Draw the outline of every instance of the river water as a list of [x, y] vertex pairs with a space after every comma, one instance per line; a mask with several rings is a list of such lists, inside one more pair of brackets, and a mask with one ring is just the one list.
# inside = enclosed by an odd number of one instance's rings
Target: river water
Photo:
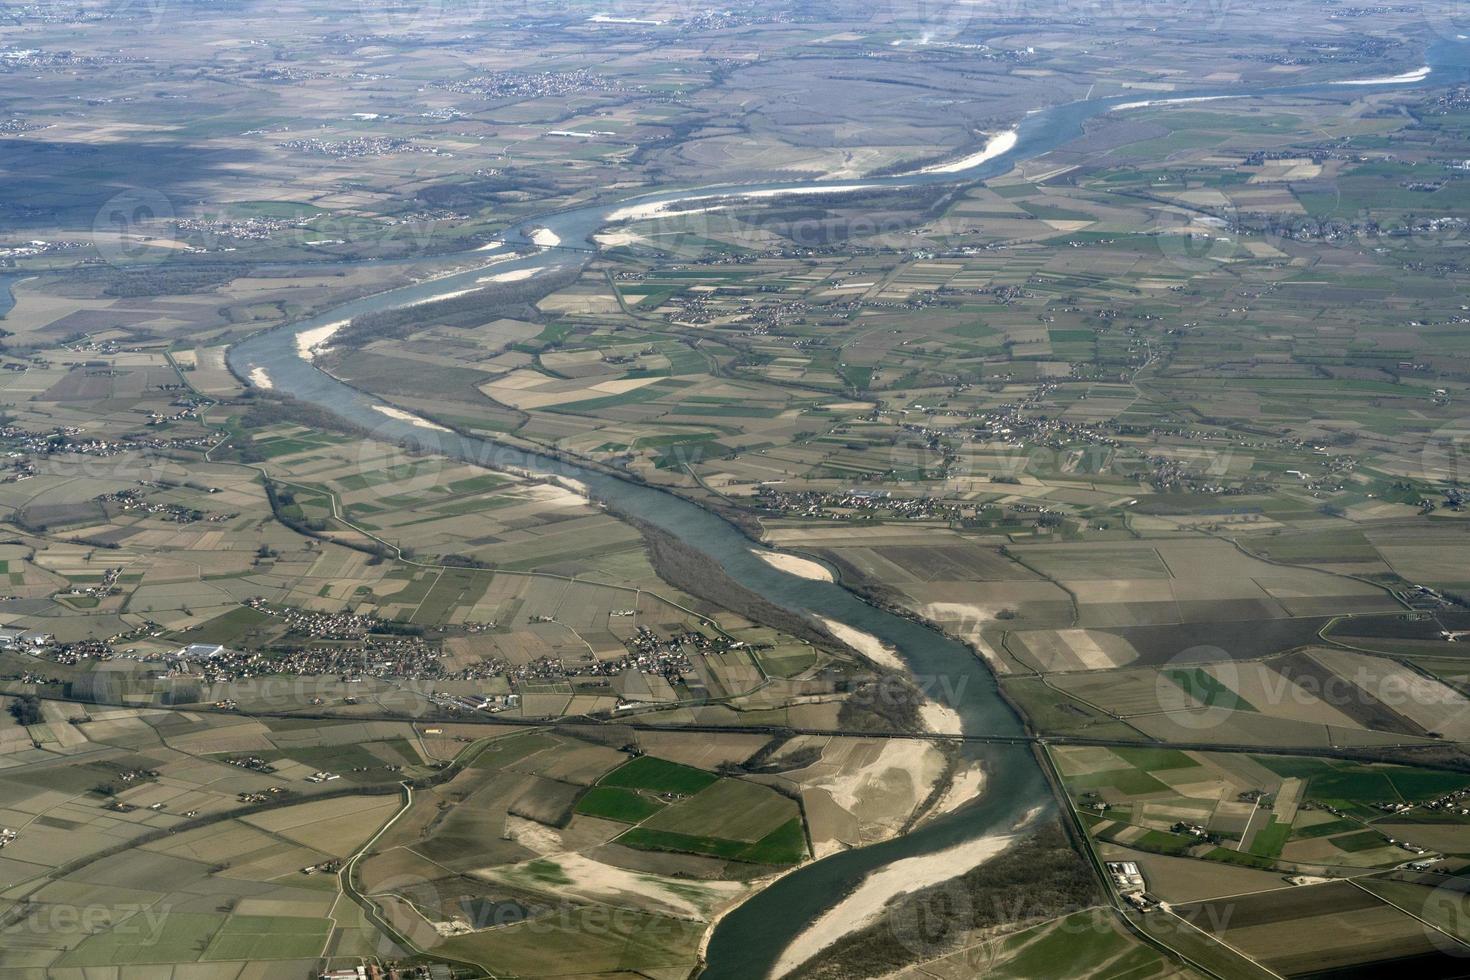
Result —
[[[868, 605], [837, 584], [805, 580], [779, 570], [753, 556], [751, 541], [723, 520], [672, 494], [521, 449], [390, 419], [372, 408], [383, 403], [331, 378], [297, 354], [296, 334], [367, 312], [396, 308], [478, 285], [483, 277], [515, 270], [564, 268], [588, 262], [590, 255], [561, 248], [482, 267], [493, 254], [465, 253], [450, 260], [482, 266], [349, 302], [313, 318], [252, 337], [231, 349], [228, 362], [242, 378], [263, 370], [274, 387], [378, 433], [385, 441], [408, 441], [425, 450], [489, 465], [578, 480], [598, 499], [680, 537], [742, 585], [785, 609], [831, 618], [868, 633], [894, 648], [923, 686], [957, 711], [966, 734], [1014, 734], [1023, 731], [1019, 720], [998, 694], [994, 677], [969, 648], [932, 630]], [[979, 800], [892, 841], [840, 853], [796, 870], [727, 915], [717, 927], [708, 946], [706, 980], [750, 980], [766, 975], [790, 941], [870, 872], [899, 859], [932, 853], [990, 834], [1008, 832], [1029, 810], [1053, 806], [1047, 784], [1030, 750], [1023, 746], [969, 745], [964, 751], [987, 767], [987, 788]], [[1081, 135], [1084, 121], [1148, 94], [1069, 103], [1031, 113], [1019, 124], [1014, 148], [969, 170], [842, 182], [899, 189], [935, 183], [973, 182], [1008, 172], [1017, 162], [1041, 155]], [[708, 195], [810, 189], [822, 184], [809, 181], [663, 191], [608, 204], [572, 209], [523, 223], [551, 229], [566, 246], [584, 246], [614, 211], [632, 205], [683, 201]], [[1377, 86], [1382, 90], [1465, 81], [1467, 45], [1440, 43], [1429, 51], [1430, 76]], [[1223, 88], [1169, 93], [1167, 99], [1230, 95], [1300, 95], [1361, 96], [1366, 88], [1317, 85], [1253, 90]]]
[[4, 320], [5, 315], [16, 305], [12, 286], [25, 277], [13, 275], [0, 275], [0, 320]]

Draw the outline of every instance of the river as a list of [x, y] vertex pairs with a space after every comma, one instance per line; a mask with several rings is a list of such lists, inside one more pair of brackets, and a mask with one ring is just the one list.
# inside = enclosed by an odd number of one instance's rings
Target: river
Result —
[[12, 287], [25, 276], [7, 275], [0, 275], [0, 320], [4, 319], [6, 314], [15, 306], [15, 299]]
[[[276, 388], [323, 407], [392, 441], [408, 441], [430, 451], [491, 466], [574, 479], [618, 511], [655, 524], [698, 549], [739, 583], [784, 608], [831, 618], [871, 634], [893, 647], [936, 700], [955, 708], [967, 733], [1016, 734], [1024, 730], [1014, 713], [998, 694], [994, 677], [969, 648], [930, 629], [868, 605], [837, 584], [804, 579], [779, 570], [752, 554], [752, 542], [720, 517], [670, 493], [509, 446], [425, 428], [384, 416], [372, 407], [383, 403], [333, 379], [299, 356], [294, 341], [301, 324], [288, 331], [259, 335], [231, 351], [231, 364], [242, 376], [263, 368]], [[706, 978], [762, 976], [797, 933], [870, 871], [897, 859], [938, 851], [988, 833], [1007, 830], [1029, 811], [1051, 801], [1045, 780], [1026, 746], [976, 746], [964, 750], [987, 768], [988, 787], [1003, 787], [1003, 792], [985, 792], [977, 802], [893, 841], [836, 855], [798, 869], [724, 918], [711, 940]], [[342, 318], [338, 308], [324, 322]]]
[[[447, 259], [478, 267], [350, 302], [312, 318], [247, 339], [231, 349], [228, 362], [240, 377], [267, 375], [275, 388], [324, 408], [391, 441], [407, 441], [431, 452], [539, 474], [574, 478], [619, 511], [643, 519], [683, 539], [745, 587], [786, 609], [831, 618], [873, 635], [894, 648], [920, 682], [957, 711], [966, 734], [1012, 734], [1023, 730], [1016, 716], [998, 694], [994, 677], [969, 648], [932, 630], [866, 604], [838, 584], [801, 579], [753, 556], [751, 542], [732, 526], [693, 503], [663, 491], [488, 440], [470, 438], [389, 418], [372, 407], [383, 403], [329, 377], [297, 354], [295, 335], [360, 314], [399, 307], [478, 286], [483, 277], [519, 270], [564, 268], [588, 262], [591, 253], [552, 249], [484, 267], [493, 253], [465, 253]], [[837, 854], [795, 870], [724, 917], [708, 945], [705, 980], [765, 977], [790, 941], [872, 871], [902, 858], [932, 853], [985, 835], [1008, 832], [1029, 810], [1054, 805], [1045, 780], [1028, 747], [976, 745], [964, 750], [987, 767], [987, 787], [979, 800], [895, 840]], [[1029, 113], [1017, 126], [1012, 147], [968, 169], [848, 181], [826, 187], [904, 188], [936, 183], [975, 182], [1007, 172], [1017, 163], [1050, 151], [1082, 134], [1086, 120], [1141, 99], [1136, 95], [1069, 103]], [[520, 223], [548, 229], [565, 245], [582, 246], [620, 209], [732, 194], [809, 193], [824, 186], [819, 180], [660, 191], [612, 203], [573, 209]], [[1384, 90], [1465, 81], [1467, 45], [1442, 42], [1429, 51], [1427, 77], [1414, 73], [1372, 84]], [[1168, 100], [1271, 95], [1362, 96], [1364, 88], [1321, 84], [1242, 91], [1225, 87], [1142, 97]]]

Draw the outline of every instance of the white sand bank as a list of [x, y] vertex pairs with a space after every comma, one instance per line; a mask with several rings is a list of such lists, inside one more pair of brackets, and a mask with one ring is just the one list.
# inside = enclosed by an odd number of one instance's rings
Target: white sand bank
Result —
[[1431, 73], [1432, 69], [1428, 65], [1394, 76], [1365, 79], [1334, 81], [1333, 85], [1367, 86], [1401, 84], [1423, 80]]
[[830, 582], [834, 581], [834, 576], [827, 567], [816, 561], [785, 553], [752, 549], [752, 553], [768, 564], [783, 571], [801, 578], [809, 580]]
[[840, 641], [861, 653], [873, 662], [882, 666], [901, 671], [905, 669], [905, 665], [895, 650], [873, 635], [857, 629], [839, 621], [825, 617], [817, 617], [819, 622]]
[[1018, 132], [1014, 130], [1006, 130], [991, 137], [980, 151], [950, 162], [927, 166], [911, 173], [917, 174], [940, 173], [957, 173], [973, 168], [1013, 149], [1018, 141]]
[[417, 427], [446, 432], [452, 431], [445, 427], [434, 423], [396, 407], [385, 405], [373, 405], [371, 409], [393, 419], [408, 422]]
[[839, 939], [876, 921], [888, 903], [898, 897], [957, 877], [1001, 853], [1016, 840], [1015, 835], [989, 835], [930, 854], [899, 860], [868, 875], [854, 891], [810, 925], [782, 953], [771, 973], [771, 977], [782, 977]]
[[300, 332], [296, 336], [296, 345], [299, 357], [311, 361], [326, 348], [331, 338], [351, 321], [342, 320]]

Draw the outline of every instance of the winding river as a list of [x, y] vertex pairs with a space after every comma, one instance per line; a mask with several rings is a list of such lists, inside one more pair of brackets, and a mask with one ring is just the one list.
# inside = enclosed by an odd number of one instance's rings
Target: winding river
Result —
[[[495, 251], [469, 252], [449, 259], [477, 267], [350, 302], [312, 318], [253, 337], [230, 349], [229, 362], [240, 377], [268, 377], [273, 386], [396, 441], [407, 441], [426, 450], [493, 466], [575, 479], [615, 508], [658, 526], [691, 544], [741, 584], [785, 609], [832, 618], [874, 636], [897, 650], [914, 675], [926, 683], [939, 678], [967, 733], [1006, 734], [1021, 732], [1021, 723], [997, 692], [994, 676], [967, 647], [927, 628], [864, 603], [840, 585], [794, 577], [755, 557], [749, 540], [722, 519], [670, 493], [489, 440], [471, 438], [391, 418], [373, 408], [383, 403], [335, 380], [298, 355], [295, 335], [364, 313], [399, 307], [480, 286], [485, 277], [523, 270], [547, 271], [584, 264], [591, 254], [567, 249], [549, 249], [485, 266]], [[965, 750], [987, 768], [987, 789], [977, 801], [889, 842], [843, 852], [795, 870], [727, 915], [713, 933], [707, 952], [706, 980], [765, 977], [791, 940], [871, 872], [900, 859], [930, 854], [991, 834], [1007, 832], [1032, 809], [1053, 805], [1046, 781], [1027, 747], [974, 745]], [[657, 192], [617, 202], [562, 211], [522, 223], [551, 230], [563, 244], [583, 246], [621, 209], [672, 204], [723, 195], [768, 195], [859, 187], [906, 188], [935, 183], [973, 182], [1002, 174], [1081, 135], [1085, 121], [1106, 112], [1137, 105], [1140, 95], [1068, 103], [1029, 113], [990, 158], [962, 168], [825, 184], [819, 181], [752, 184]], [[1366, 84], [1386, 89], [1464, 82], [1468, 76], [1467, 45], [1441, 42], [1428, 52], [1429, 71], [1361, 82], [1348, 89], [1337, 83], [1240, 91], [1226, 87], [1152, 96], [1156, 101], [1270, 95], [1362, 96]]]

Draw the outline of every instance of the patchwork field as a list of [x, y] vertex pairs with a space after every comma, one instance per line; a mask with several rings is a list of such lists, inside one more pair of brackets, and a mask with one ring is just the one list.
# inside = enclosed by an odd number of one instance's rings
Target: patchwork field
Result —
[[[1167, 882], [1184, 875], [1176, 885], [1184, 895], [1195, 890], [1186, 880], [1209, 881], [1204, 866], [1187, 872], [1176, 858], [1307, 876], [1340, 876], [1422, 862], [1442, 873], [1453, 873], [1470, 859], [1470, 835], [1466, 835], [1462, 798], [1470, 783], [1464, 774], [1400, 766], [1371, 765], [1276, 755], [1245, 755], [1154, 749], [1057, 747], [1051, 751], [1079, 817], [1094, 839], [1136, 853], [1152, 880], [1153, 855], [1171, 856], [1159, 865]], [[1218, 887], [1229, 889], [1229, 875], [1222, 873]]]
[[[1453, 976], [1466, 972], [1461, 893], [1470, 859], [1470, 522], [1465, 521], [1470, 102], [1454, 5], [1260, 4], [1202, 15], [1197, 5], [753, 4], [352, 5], [244, 0], [217, 5], [22, 5], [6, 11], [0, 74], [0, 829], [0, 980], [293, 979], [336, 967], [445, 964], [462, 975], [675, 980], [700, 971], [714, 923], [788, 870], [930, 827], [952, 837], [1012, 803], [999, 753], [922, 733], [1016, 734], [1050, 772], [1074, 843], [1041, 844], [1047, 808], [962, 850], [916, 866], [872, 912], [916, 921], [923, 941], [873, 943], [872, 922], [846, 922], [794, 978]], [[702, 504], [804, 578], [658, 536], [571, 480], [520, 470], [528, 450]], [[943, 664], [918, 642], [906, 662], [858, 627], [816, 617], [822, 578], [966, 643], [977, 659]], [[354, 388], [360, 425], [331, 415], [282, 369], [230, 361], [266, 331], [312, 319], [294, 353]], [[410, 447], [401, 434], [483, 437], [508, 450], [480, 466]], [[1015, 140], [1017, 149], [975, 177], [958, 162]], [[652, 192], [723, 185], [677, 207], [650, 203]], [[870, 882], [848, 875], [831, 899], [866, 901]], [[392, 308], [371, 295], [401, 286], [416, 303]], [[948, 705], [923, 700], [960, 678]]]
[[1376, 897], [1370, 890], [1345, 882], [1335, 882], [1179, 908], [1179, 914], [1283, 977], [1329, 976], [1348, 970], [1408, 969], [1425, 976], [1457, 976], [1465, 944]]

